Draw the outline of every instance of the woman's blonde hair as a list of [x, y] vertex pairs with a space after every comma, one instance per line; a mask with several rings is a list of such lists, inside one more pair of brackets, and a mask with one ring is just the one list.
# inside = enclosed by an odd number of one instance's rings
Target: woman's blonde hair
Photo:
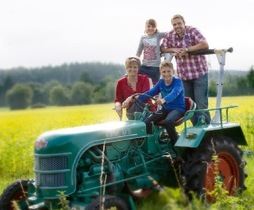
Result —
[[141, 62], [139, 58], [137, 57], [128, 57], [125, 61], [125, 67], [127, 68], [132, 64], [137, 64], [140, 69], [141, 63]]

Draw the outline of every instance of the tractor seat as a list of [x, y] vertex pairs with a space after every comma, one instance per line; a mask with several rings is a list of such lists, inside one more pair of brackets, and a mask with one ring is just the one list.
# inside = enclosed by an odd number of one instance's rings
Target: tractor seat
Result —
[[[185, 97], [185, 100], [186, 110], [183, 116], [178, 119], [175, 123], [175, 126], [177, 126], [181, 124], [185, 121], [189, 120], [194, 114], [194, 112], [192, 112], [188, 113], [187, 111], [191, 110], [195, 110], [196, 108], [196, 103], [189, 97]], [[163, 120], [160, 121], [155, 123], [155, 125], [159, 125], [163, 126], [165, 121]]]

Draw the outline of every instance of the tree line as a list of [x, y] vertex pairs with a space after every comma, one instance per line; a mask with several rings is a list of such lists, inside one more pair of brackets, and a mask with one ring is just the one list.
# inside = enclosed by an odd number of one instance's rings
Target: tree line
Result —
[[[36, 68], [26, 68], [22, 67], [6, 70], [0, 70], [0, 106], [4, 107], [8, 106], [12, 109], [24, 109], [28, 107], [36, 108], [43, 107], [50, 105], [64, 106], [71, 105], [76, 105], [113, 102], [115, 94], [115, 87], [117, 80], [125, 74], [125, 70], [124, 65], [110, 63], [92, 62], [87, 63], [77, 63], [65, 64], [58, 66], [51, 66]], [[252, 95], [254, 94], [254, 66], [252, 66], [249, 71], [225, 71], [225, 74], [223, 86], [223, 96]], [[216, 96], [217, 92], [217, 87], [218, 71], [209, 71], [209, 96]]]
[[38, 68], [29, 68], [31, 69], [20, 67], [7, 70], [0, 70], [0, 106], [8, 106], [12, 109], [23, 109], [29, 106], [34, 107], [41, 107], [49, 105], [56, 105], [60, 106], [99, 103], [112, 102], [114, 98], [115, 81], [126, 73], [123, 65], [109, 63], [93, 62], [89, 63], [77, 63], [65, 64], [58, 66], [50, 66]]

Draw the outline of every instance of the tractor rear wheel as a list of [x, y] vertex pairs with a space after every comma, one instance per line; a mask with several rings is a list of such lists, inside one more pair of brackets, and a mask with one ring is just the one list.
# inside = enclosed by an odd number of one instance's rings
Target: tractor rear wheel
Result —
[[198, 148], [192, 149], [188, 152], [187, 158], [183, 166], [183, 170], [185, 178], [185, 187], [186, 193], [192, 192], [197, 193], [198, 197], [204, 196], [205, 200], [211, 203], [216, 201], [215, 196], [211, 192], [215, 189], [216, 179], [222, 183], [223, 188], [227, 191], [229, 195], [235, 195], [239, 192], [246, 189], [244, 182], [247, 176], [244, 170], [246, 163], [242, 157], [243, 153], [242, 151], [233, 140], [227, 137], [219, 136], [220, 137], [208, 138], [203, 140]]
[[[129, 210], [129, 208], [125, 201], [118, 197], [116, 196], [106, 195], [104, 196], [100, 196], [93, 200], [86, 208], [86, 210], [95, 210], [106, 209], [123, 210]], [[102, 208], [103, 207], [105, 208]]]
[[26, 201], [27, 192], [28, 186], [28, 180], [27, 180], [19, 179], [21, 180], [17, 180], [8, 186], [3, 192], [0, 198], [0, 210], [12, 210], [16, 209], [13, 206], [13, 201], [19, 202], [19, 208], [23, 210], [28, 209], [28, 205]]

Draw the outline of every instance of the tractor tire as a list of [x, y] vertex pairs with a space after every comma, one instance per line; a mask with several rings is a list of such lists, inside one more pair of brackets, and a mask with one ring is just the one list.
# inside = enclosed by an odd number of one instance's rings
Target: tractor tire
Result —
[[19, 208], [23, 210], [29, 209], [28, 208], [28, 206], [26, 202], [27, 193], [28, 185], [28, 180], [19, 179], [21, 180], [17, 180], [8, 186], [3, 192], [0, 198], [0, 210], [13, 210], [15, 209], [12, 204], [13, 201], [19, 201]]
[[[107, 209], [111, 209], [111, 208], [115, 210], [128, 210], [130, 209], [126, 203], [125, 201], [118, 197], [116, 196], [107, 195], [103, 196], [100, 196], [93, 200], [85, 209], [88, 210], [96, 210]], [[104, 208], [101, 207], [104, 206]]]
[[247, 175], [244, 170], [246, 163], [242, 158], [243, 152], [232, 139], [222, 136], [215, 136], [217, 137], [204, 139], [201, 143], [198, 148], [193, 149], [189, 149], [186, 160], [183, 165], [183, 171], [185, 179], [184, 187], [187, 194], [190, 195], [191, 191], [197, 194], [197, 196], [210, 203], [215, 202], [216, 198], [210, 193], [214, 190], [215, 182], [215, 178], [219, 176], [219, 179], [222, 183], [223, 188], [227, 191], [229, 195], [235, 195], [240, 192], [246, 189], [244, 182]]

